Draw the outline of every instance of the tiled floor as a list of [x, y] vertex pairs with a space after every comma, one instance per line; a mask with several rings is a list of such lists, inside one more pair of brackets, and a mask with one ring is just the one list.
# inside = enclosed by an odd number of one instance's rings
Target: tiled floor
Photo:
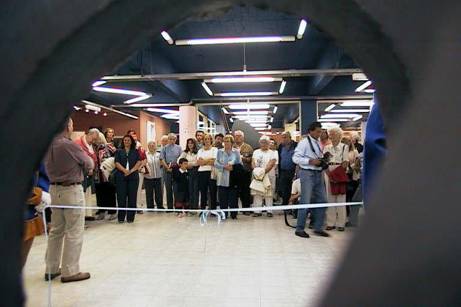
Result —
[[[212, 218], [206, 226], [200, 226], [198, 217], [176, 218], [173, 214], [159, 213], [138, 214], [134, 224], [118, 224], [114, 222], [91, 222], [85, 233], [84, 246], [81, 259], [81, 269], [93, 274], [90, 280], [75, 283], [63, 284], [58, 279], [52, 282], [52, 306], [132, 306], [236, 306], [240, 307], [309, 306], [319, 298], [332, 271], [336, 268], [337, 262], [352, 235], [351, 229], [342, 234], [334, 230], [331, 238], [312, 237], [308, 240], [294, 236], [293, 230], [284, 225], [283, 216], [253, 218], [239, 215], [238, 221], [228, 220], [219, 225]], [[35, 241], [25, 269], [25, 284], [28, 297], [27, 307], [47, 306], [47, 283], [43, 281], [44, 267], [44, 256], [46, 245], [44, 237], [39, 237]]]

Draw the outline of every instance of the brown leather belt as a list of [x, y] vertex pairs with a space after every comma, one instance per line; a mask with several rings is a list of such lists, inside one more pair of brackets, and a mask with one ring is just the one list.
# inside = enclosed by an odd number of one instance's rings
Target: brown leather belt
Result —
[[68, 187], [66, 186], [81, 185], [81, 183], [79, 182], [72, 183], [60, 182], [54, 182], [49, 184], [53, 185], [62, 186]]

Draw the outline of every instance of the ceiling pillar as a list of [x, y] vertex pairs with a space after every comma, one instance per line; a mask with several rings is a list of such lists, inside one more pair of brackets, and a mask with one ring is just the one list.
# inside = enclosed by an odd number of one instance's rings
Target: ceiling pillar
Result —
[[179, 106], [179, 143], [181, 147], [186, 148], [187, 139], [195, 137], [195, 133], [197, 129], [197, 109], [195, 106], [191, 106]]

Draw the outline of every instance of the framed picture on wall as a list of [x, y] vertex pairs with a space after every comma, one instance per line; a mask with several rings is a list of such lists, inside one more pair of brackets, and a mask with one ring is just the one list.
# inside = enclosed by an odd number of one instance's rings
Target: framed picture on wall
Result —
[[147, 137], [147, 142], [151, 141], [156, 140], [155, 123], [156, 122], [147, 121], [146, 125]]

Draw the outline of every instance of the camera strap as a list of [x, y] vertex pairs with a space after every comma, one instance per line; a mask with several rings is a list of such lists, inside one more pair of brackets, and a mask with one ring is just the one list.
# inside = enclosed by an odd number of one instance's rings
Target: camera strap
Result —
[[[320, 159], [321, 158], [316, 152], [312, 143], [310, 135], [308, 135], [307, 138], [309, 142], [310, 146], [310, 147], [312, 151], [316, 156], [317, 159]], [[321, 152], [320, 148], [317, 143], [317, 146], [319, 150], [320, 154]]]

